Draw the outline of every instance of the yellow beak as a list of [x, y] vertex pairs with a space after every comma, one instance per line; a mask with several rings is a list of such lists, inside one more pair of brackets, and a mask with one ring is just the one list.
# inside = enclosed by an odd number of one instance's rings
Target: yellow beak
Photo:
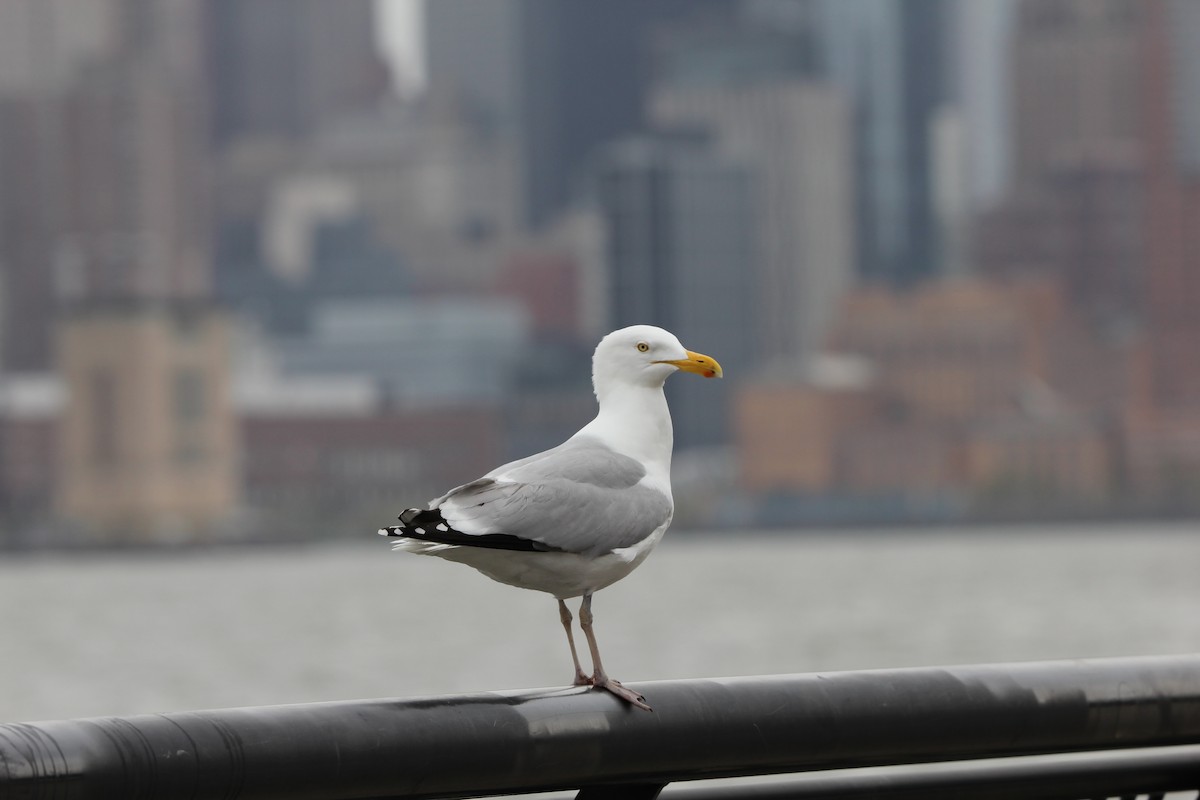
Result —
[[723, 377], [723, 371], [719, 363], [714, 359], [706, 355], [690, 351], [687, 351], [685, 359], [675, 360], [664, 360], [656, 362], [673, 365], [682, 371], [698, 374], [706, 378]]

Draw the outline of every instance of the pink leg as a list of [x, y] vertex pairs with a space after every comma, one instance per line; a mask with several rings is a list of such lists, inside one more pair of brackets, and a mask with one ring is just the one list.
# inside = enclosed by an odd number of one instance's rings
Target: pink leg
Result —
[[559, 599], [558, 602], [561, 621], [567, 636], [575, 671], [573, 685], [578, 686], [592, 685], [592, 679], [584, 673], [577, 655], [572, 628], [573, 617], [563, 600]]
[[604, 689], [635, 706], [648, 711], [652, 711], [651, 707], [646, 703], [644, 697], [625, 687], [619, 682], [608, 677], [602, 665], [598, 647], [593, 630], [593, 616], [591, 610], [591, 593], [585, 593], [580, 609], [580, 624], [588, 643], [594, 668], [592, 683], [594, 687]]

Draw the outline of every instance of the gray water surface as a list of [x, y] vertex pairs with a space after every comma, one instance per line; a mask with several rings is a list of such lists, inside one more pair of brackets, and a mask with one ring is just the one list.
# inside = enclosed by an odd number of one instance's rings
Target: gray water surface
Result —
[[[366, 533], [362, 545], [146, 552], [133, 554], [4, 556], [0, 564], [0, 721], [9, 721], [564, 685], [572, 675], [554, 599], [494, 583], [464, 566], [387, 550], [387, 543]], [[656, 552], [632, 576], [595, 596], [596, 628], [607, 670], [623, 681], [1200, 651], [1200, 532], [1195, 525], [1133, 525], [1102, 527], [777, 534], [671, 532]]]

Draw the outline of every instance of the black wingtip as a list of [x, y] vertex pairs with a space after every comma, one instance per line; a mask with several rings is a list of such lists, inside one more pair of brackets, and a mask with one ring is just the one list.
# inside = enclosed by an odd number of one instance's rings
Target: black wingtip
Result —
[[443, 532], [452, 532], [438, 509], [432, 509], [410, 508], [405, 510], [398, 516], [399, 524], [379, 529], [378, 533], [382, 536], [416, 538], [432, 541], [439, 541], [437, 534]]
[[416, 539], [427, 542], [450, 545], [519, 551], [548, 552], [558, 550], [539, 542], [505, 534], [477, 534], [467, 535], [455, 530], [445, 519], [440, 510], [411, 508], [404, 511], [399, 515], [400, 524], [379, 529], [379, 534], [384, 536]]

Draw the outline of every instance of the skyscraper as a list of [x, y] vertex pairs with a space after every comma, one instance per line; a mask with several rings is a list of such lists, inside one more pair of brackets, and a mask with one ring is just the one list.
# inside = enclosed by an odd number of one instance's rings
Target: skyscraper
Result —
[[[1200, 147], [1200, 79], [1200, 5], [1174, 0], [1156, 0], [1144, 4], [1144, 35], [1142, 41], [1145, 69], [1141, 86], [1146, 137], [1146, 241], [1144, 314], [1151, 352], [1151, 395], [1155, 405], [1166, 412], [1190, 409], [1200, 434], [1200, 361], [1196, 360], [1200, 337]], [[1200, 447], [1196, 447], [1192, 457], [1200, 463]]]
[[[755, 174], [746, 164], [721, 156], [698, 142], [667, 138], [636, 138], [624, 139], [604, 150], [595, 174], [596, 196], [607, 227], [607, 253], [611, 274], [610, 304], [612, 327], [651, 322], [670, 329], [684, 341], [697, 341], [749, 372], [756, 359], [754, 323], [758, 269]], [[729, 384], [722, 384], [710, 392], [671, 396], [676, 442], [682, 447], [718, 444], [727, 440]]]
[[801, 359], [819, 351], [839, 302], [853, 279], [855, 230], [850, 116], [844, 96], [829, 87], [782, 74], [746, 83], [681, 79], [657, 86], [650, 104], [652, 121], [661, 128], [698, 128], [712, 135], [714, 150], [754, 171], [754, 215], [752, 222], [760, 257], [746, 266], [753, 269], [755, 351], [765, 358]]
[[1139, 87], [1143, 66], [1139, 42], [1143, 22], [1139, 3], [1023, 0], [1015, 8], [1015, 32], [1011, 42], [1013, 86], [1011, 123], [1012, 175], [1006, 198], [977, 225], [976, 256], [982, 269], [991, 272], [1045, 272], [1063, 281], [1072, 303], [1097, 321], [1126, 323], [1140, 313], [1144, 257], [1144, 158], [1143, 115], [1137, 112], [1144, 93]]
[[200, 5], [193, 3], [147, 3], [140, 0], [98, 0], [85, 18], [97, 26], [86, 37], [78, 33], [79, 20], [56, 4], [34, 5], [10, 21], [25, 27], [4, 28], [0, 37], [25, 37], [37, 44], [27, 49], [29, 81], [15, 80], [0, 105], [0, 260], [5, 266], [4, 365], [10, 369], [43, 370], [51, 363], [52, 328], [59, 300], [107, 297], [194, 297], [206, 294], [209, 280], [207, 163], [204, 132], [207, 116], [197, 38]]
[[853, 107], [859, 272], [864, 278], [904, 285], [939, 272], [939, 251], [933, 194], [935, 126], [939, 111], [952, 101], [952, 70], [948, 40], [952, 8], [942, 0], [909, 0], [901, 4], [885, 0], [815, 0], [809, 20], [817, 51], [817, 71], [848, 94]]
[[63, 91], [83, 67], [111, 50], [116, 19], [110, 3], [100, 1], [79, 7], [63, 0], [14, 0], [0, 4], [0, 284], [0, 369], [25, 371], [45, 368], [50, 361], [54, 255], [63, 220], [66, 192], [62, 164]]
[[1052, 170], [1088, 158], [1106, 158], [1138, 146], [1139, 114], [1135, 113], [1139, 71], [1140, 3], [1094, 2], [1087, 0], [1022, 0], [1017, 7], [1013, 45], [1013, 173], [1016, 186], [1044, 179]]
[[376, 10], [372, 0], [205, 0], [207, 55], [214, 109], [213, 130], [218, 145], [243, 136], [269, 136], [292, 140], [303, 139], [340, 115], [372, 108], [388, 89], [389, 79], [375, 39]]
[[431, 90], [451, 92], [473, 109], [482, 124], [512, 143], [520, 177], [517, 200], [524, 225], [539, 227], [564, 207], [581, 178], [585, 162], [603, 144], [641, 129], [643, 104], [649, 79], [650, 38], [657, 25], [720, 8], [721, 0], [606, 0], [602, 3], [549, 0], [491, 0], [485, 4], [469, 0], [439, 0], [426, 5], [428, 76]]
[[113, 12], [113, 0], [92, 0], [83, 4], [72, 0], [7, 0], [0, 4], [0, 96], [10, 97], [50, 91], [60, 86], [90, 61], [110, 48], [117, 19]]

